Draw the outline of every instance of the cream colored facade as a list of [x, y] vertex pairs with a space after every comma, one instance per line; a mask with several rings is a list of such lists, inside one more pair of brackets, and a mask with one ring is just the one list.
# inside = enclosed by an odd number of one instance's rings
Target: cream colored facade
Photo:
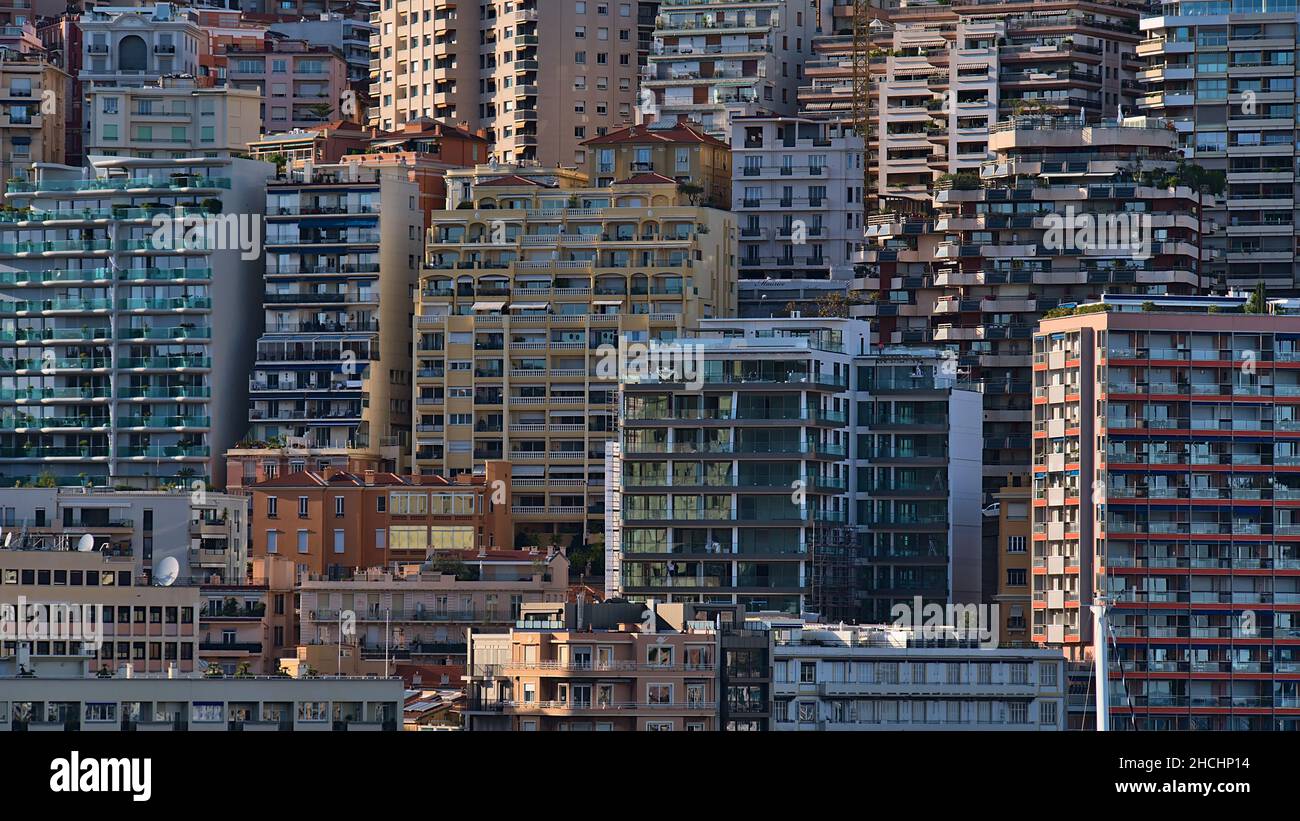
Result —
[[[0, 609], [42, 604], [74, 606], [61, 629], [42, 634], [36, 630], [23, 628], [27, 641], [6, 609], [0, 658], [12, 657], [27, 670], [44, 667], [74, 676], [88, 675], [107, 667], [112, 671], [126, 666], [143, 673], [163, 673], [173, 669], [182, 673], [194, 671], [199, 653], [196, 624], [200, 601], [198, 586], [155, 587], [136, 571], [136, 562], [130, 550], [81, 552], [76, 550], [0, 550]], [[40, 619], [52, 627], [59, 617], [53, 609]]]
[[489, 176], [482, 168], [448, 172], [449, 210], [434, 213], [415, 320], [415, 465], [418, 472], [448, 475], [468, 471], [492, 458], [513, 462], [513, 513], [521, 531], [541, 531], [576, 539], [602, 527], [605, 444], [614, 439], [618, 373], [599, 366], [613, 365], [619, 340], [672, 340], [692, 328], [699, 318], [735, 314], [735, 223], [727, 211], [681, 205], [674, 181], [579, 189], [574, 171], [525, 180], [506, 167]]
[[575, 2], [567, 0], [518, 0], [512, 3], [459, 3], [442, 0], [399, 0], [371, 13], [371, 22], [379, 31], [371, 41], [371, 95], [378, 104], [371, 109], [370, 124], [384, 131], [398, 130], [410, 120], [421, 116], [487, 130], [498, 162], [537, 161], [545, 165], [581, 165], [586, 157], [581, 142], [634, 121], [637, 98], [638, 0]]
[[193, 79], [164, 77], [155, 85], [141, 87], [93, 86], [86, 89], [90, 126], [85, 138], [85, 150], [88, 155], [129, 156], [148, 158], [227, 157], [245, 152], [249, 143], [257, 139], [261, 130], [261, 95], [255, 90], [232, 88], [198, 88]]
[[7, 59], [0, 63], [0, 172], [4, 179], [19, 178], [25, 179], [34, 163], [50, 163], [61, 164], [65, 162], [65, 127], [69, 74], [41, 59], [6, 52]]

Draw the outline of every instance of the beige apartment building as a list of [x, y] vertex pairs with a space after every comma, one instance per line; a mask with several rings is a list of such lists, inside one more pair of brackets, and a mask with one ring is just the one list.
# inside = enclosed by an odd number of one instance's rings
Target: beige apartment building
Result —
[[581, 143], [634, 121], [637, 99], [639, 6], [654, 5], [636, 0], [579, 1], [565, 0], [518, 0], [512, 3], [459, 3], [442, 0], [400, 0], [386, 3], [370, 16], [379, 33], [371, 39], [371, 96], [378, 104], [371, 109], [370, 124], [386, 132], [398, 130], [408, 121], [422, 116], [486, 131], [496, 162], [536, 161], [544, 165], [581, 165], [586, 159]]
[[[1029, 548], [1031, 541], [1031, 486], [1018, 475], [1009, 475], [1005, 486], [995, 495], [998, 523], [997, 566], [998, 580], [994, 603], [998, 606], [999, 640], [1002, 645], [1018, 645], [1030, 642], [1029, 627], [1031, 606], [1030, 579], [1032, 564]], [[994, 511], [990, 510], [985, 514], [991, 516]]]
[[0, 172], [4, 179], [19, 178], [26, 179], [30, 169], [36, 162], [61, 164], [65, 162], [66, 117], [69, 76], [65, 71], [36, 56], [7, 52], [5, 61], [0, 62]]
[[[104, 551], [52, 550], [21, 550], [0, 548], [0, 611], [4, 612], [3, 631], [0, 635], [0, 659], [10, 659], [27, 670], [40, 666], [74, 676], [90, 675], [107, 668], [113, 672], [125, 667], [142, 673], [195, 672], [199, 651], [196, 624], [200, 601], [198, 586], [152, 586], [149, 579], [137, 573], [132, 551], [113, 548]], [[20, 625], [13, 617], [21, 605], [60, 605], [47, 610], [29, 611]]]
[[85, 152], [90, 155], [129, 156], [146, 158], [227, 157], [244, 154], [250, 142], [258, 138], [261, 128], [261, 96], [257, 91], [227, 87], [201, 89], [193, 78], [163, 77], [154, 84], [141, 87], [95, 85], [87, 88], [86, 95], [90, 126], [85, 138]]
[[512, 461], [513, 513], [519, 534], [537, 534], [572, 548], [603, 528], [605, 445], [614, 438], [620, 340], [671, 341], [693, 327], [699, 318], [735, 313], [735, 223], [728, 212], [685, 204], [674, 179], [648, 173], [601, 188], [584, 187], [584, 176], [573, 171], [482, 167], [448, 172], [448, 209], [433, 216], [415, 319], [414, 464], [418, 473], [449, 475], [471, 471], [491, 459]]
[[718, 729], [718, 680], [719, 634], [712, 621], [686, 621], [686, 605], [663, 605], [647, 610], [644, 605], [619, 602], [584, 606], [576, 604], [525, 605], [515, 627], [506, 633], [469, 633], [469, 655], [466, 671], [467, 703], [464, 714], [467, 730], [569, 731], [710, 731]]
[[652, 123], [629, 126], [603, 136], [590, 139], [583, 144], [589, 149], [586, 167], [588, 177], [600, 188], [645, 174], [654, 174], [675, 179], [694, 202], [725, 210], [731, 209], [732, 152], [729, 144], [706, 133], [696, 123], [664, 119]]

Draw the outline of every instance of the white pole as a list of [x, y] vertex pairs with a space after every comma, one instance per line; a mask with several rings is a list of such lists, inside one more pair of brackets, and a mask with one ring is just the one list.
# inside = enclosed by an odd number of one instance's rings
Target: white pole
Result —
[[341, 677], [342, 642], [342, 611], [340, 610], [338, 614], [338, 646], [336, 674]]
[[1102, 732], [1110, 730], [1107, 634], [1108, 630], [1107, 601], [1104, 596], [1098, 596], [1091, 608], [1093, 616], [1095, 678], [1097, 682], [1096, 689], [1096, 730]]
[[385, 613], [385, 645], [384, 668], [384, 677], [388, 678], [389, 662], [389, 629], [390, 609], [386, 608]]

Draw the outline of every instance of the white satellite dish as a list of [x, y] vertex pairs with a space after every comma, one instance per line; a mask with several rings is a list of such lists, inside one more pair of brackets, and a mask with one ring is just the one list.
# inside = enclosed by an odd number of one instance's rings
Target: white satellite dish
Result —
[[154, 581], [156, 585], [167, 587], [172, 585], [177, 579], [179, 574], [179, 563], [175, 557], [168, 556], [163, 558], [156, 566], [154, 570]]
[[80, 552], [89, 552], [93, 550], [94, 544], [94, 538], [92, 534], [86, 533], [81, 536], [77, 544], [77, 550]]
[[7, 548], [11, 546], [13, 539], [13, 532], [8, 532], [4, 534], [4, 539], [3, 543], [5, 548]]

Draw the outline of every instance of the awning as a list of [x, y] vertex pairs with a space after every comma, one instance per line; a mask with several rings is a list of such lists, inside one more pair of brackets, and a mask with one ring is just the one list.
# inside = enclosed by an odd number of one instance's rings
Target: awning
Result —
[[472, 304], [472, 311], [484, 311], [499, 310], [505, 307], [506, 301], [478, 301]]
[[604, 299], [602, 300], [593, 300], [591, 304], [598, 306], [610, 306], [623, 304], [624, 300], [620, 299], [616, 300]]
[[549, 303], [545, 302], [526, 303], [524, 302], [515, 302], [510, 305], [510, 310], [544, 310], [549, 307]]

